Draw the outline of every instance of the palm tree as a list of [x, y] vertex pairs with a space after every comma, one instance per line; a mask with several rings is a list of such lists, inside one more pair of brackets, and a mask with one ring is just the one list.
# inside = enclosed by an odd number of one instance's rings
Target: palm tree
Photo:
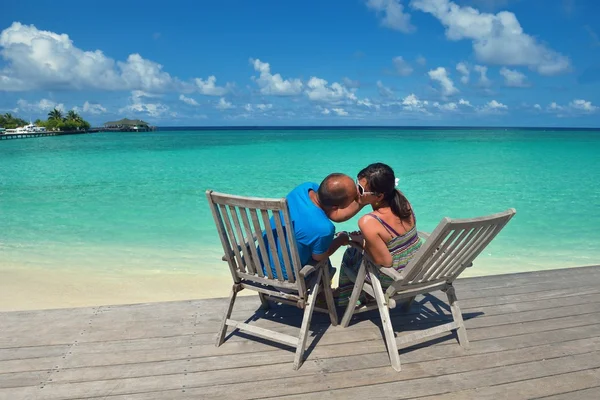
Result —
[[8, 121], [13, 119], [13, 117], [11, 113], [5, 113], [4, 116], [4, 118]]
[[66, 119], [78, 122], [82, 121], [81, 120], [81, 118], [77, 112], [73, 110], [70, 110], [67, 112]]
[[48, 114], [49, 119], [59, 120], [59, 121], [63, 119], [63, 115], [61, 111], [56, 108], [53, 109], [53, 110], [48, 113]]

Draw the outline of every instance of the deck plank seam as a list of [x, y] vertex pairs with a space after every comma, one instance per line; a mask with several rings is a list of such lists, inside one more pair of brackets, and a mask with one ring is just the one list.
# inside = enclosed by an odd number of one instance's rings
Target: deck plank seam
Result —
[[[487, 387], [493, 387], [516, 383], [523, 382], [540, 379], [547, 378], [564, 375], [564, 373], [557, 373], [538, 377], [536, 378], [520, 379], [508, 382], [487, 385], [478, 387], [478, 388]], [[444, 395], [453, 393], [451, 390], [450, 392], [446, 392], [431, 394], [420, 396], [410, 398], [405, 400], [410, 400], [430, 397], [431, 396]], [[588, 371], [599, 370], [600, 368], [596, 367], [587, 368], [577, 369], [569, 372], [571, 373]], [[550, 396], [543, 396], [548, 397], [554, 396], [558, 394], [564, 394], [562, 393], [555, 393]], [[475, 389], [474, 387], [470, 389], [462, 389], [465, 391]], [[546, 359], [540, 361], [555, 359], [553, 358], [548, 358]], [[536, 398], [532, 398], [529, 400], [540, 399], [540, 397]], [[572, 355], [584, 354], [585, 353], [569, 354]], [[570, 392], [575, 392], [580, 390], [572, 391]]]
[[[40, 382], [39, 387], [41, 390], [48, 384], [52, 382], [54, 376], [61, 371], [61, 361], [63, 365], [67, 358], [71, 358], [71, 357], [76, 348], [78, 343], [78, 339], [75, 339], [66, 350], [62, 357], [57, 360], [57, 365], [48, 372], [48, 375], [45, 381]], [[94, 306], [92, 314], [89, 317], [88, 323], [81, 329], [77, 338], [85, 335], [86, 329], [90, 329], [92, 325], [92, 322], [95, 316], [98, 315], [103, 306], [95, 307]]]
[[[585, 391], [592, 389], [598, 389], [599, 394], [600, 392], [600, 385], [596, 386], [594, 386], [583, 389], [580, 389], [563, 392], [558, 393], [554, 393], [550, 395], [539, 397], [532, 398], [529, 400], [541, 400], [554, 397], [554, 396], [561, 395], [570, 394]], [[596, 368], [596, 369], [600, 369], [600, 368]]]

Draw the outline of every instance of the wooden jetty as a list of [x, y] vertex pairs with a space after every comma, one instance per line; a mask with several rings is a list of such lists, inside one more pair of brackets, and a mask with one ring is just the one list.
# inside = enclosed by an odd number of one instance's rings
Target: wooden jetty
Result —
[[55, 136], [69, 135], [82, 134], [93, 133], [90, 131], [69, 131], [63, 132], [58, 131], [54, 132], [45, 132], [23, 133], [16, 133], [0, 134], [0, 140], [20, 139], [40, 137]]
[[[186, 399], [443, 399], [600, 399], [600, 266], [461, 279], [455, 283], [471, 343], [469, 350], [461, 349], [452, 333], [401, 350], [402, 372], [391, 369], [376, 311], [356, 316], [349, 328], [331, 327], [327, 315], [315, 314], [311, 328], [310, 345], [306, 360], [297, 372], [292, 369], [293, 349], [238, 333], [230, 333], [222, 347], [214, 347], [215, 337], [226, 303], [225, 298], [147, 304], [0, 313], [0, 399], [109, 399], [113, 400]], [[258, 296], [239, 298], [233, 313], [235, 319], [246, 319], [262, 327], [275, 327], [284, 332], [297, 332], [301, 319], [301, 310], [290, 306], [275, 306], [267, 311], [260, 310]], [[406, 314], [394, 308], [392, 318], [396, 331], [404, 332], [449, 321], [449, 310], [437, 297], [417, 298], [418, 303]]]

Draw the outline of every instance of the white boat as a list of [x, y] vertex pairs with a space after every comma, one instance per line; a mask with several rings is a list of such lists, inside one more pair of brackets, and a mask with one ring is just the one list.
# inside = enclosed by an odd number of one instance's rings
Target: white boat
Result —
[[36, 125], [29, 123], [31, 124], [26, 125], [23, 127], [19, 127], [15, 129], [8, 129], [6, 130], [6, 134], [20, 134], [39, 133], [43, 133], [47, 132], [45, 127], [40, 127]]

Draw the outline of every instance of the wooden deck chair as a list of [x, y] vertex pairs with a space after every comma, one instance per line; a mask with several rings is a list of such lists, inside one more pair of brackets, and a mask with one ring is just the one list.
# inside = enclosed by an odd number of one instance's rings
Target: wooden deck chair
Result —
[[[315, 310], [329, 314], [332, 325], [336, 326], [338, 319], [330, 284], [331, 278], [327, 260], [311, 265], [301, 265], [293, 229], [285, 229], [292, 226], [286, 199], [269, 199], [237, 196], [214, 192], [209, 190], [206, 194], [225, 254], [223, 260], [228, 262], [233, 280], [233, 284], [228, 305], [215, 342], [217, 347], [223, 343], [228, 326], [280, 343], [296, 348], [293, 368], [298, 369], [302, 363], [312, 314]], [[299, 336], [295, 337], [230, 319], [237, 293], [244, 288], [258, 292], [263, 308], [269, 308], [269, 299], [282, 303], [294, 305], [304, 310]], [[273, 255], [277, 255], [276, 239], [283, 239], [280, 243], [288, 242], [289, 246], [281, 245], [283, 264], [278, 257], [273, 257], [271, 262], [267, 256], [267, 246]], [[321, 287], [324, 291], [327, 309], [315, 307], [316, 297]], [[272, 216], [275, 223], [275, 229], [272, 229], [270, 222]], [[264, 272], [259, 257], [263, 258], [265, 265]]]
[[[451, 219], [446, 217], [442, 220], [403, 270], [399, 271], [375, 265], [366, 253], [356, 276], [349, 276], [355, 283], [349, 302], [341, 323], [344, 328], [348, 326], [353, 314], [371, 310], [378, 308], [380, 314], [386, 343], [392, 367], [397, 371], [401, 370], [398, 346], [449, 331], [456, 330], [460, 345], [467, 349], [469, 344], [462, 316], [454, 289], [453, 282], [474, 260], [516, 213], [515, 208], [503, 212], [487, 216], [470, 219]], [[408, 299], [408, 305], [418, 295], [432, 292], [440, 290], [446, 293], [453, 318], [453, 322], [401, 336], [397, 339], [391, 323], [389, 309], [395, 308], [397, 300]], [[375, 299], [375, 303], [356, 308], [356, 303], [363, 290]], [[380, 282], [376, 274], [377, 270], [395, 280], [384, 293]], [[370, 282], [365, 279], [368, 273]]]

